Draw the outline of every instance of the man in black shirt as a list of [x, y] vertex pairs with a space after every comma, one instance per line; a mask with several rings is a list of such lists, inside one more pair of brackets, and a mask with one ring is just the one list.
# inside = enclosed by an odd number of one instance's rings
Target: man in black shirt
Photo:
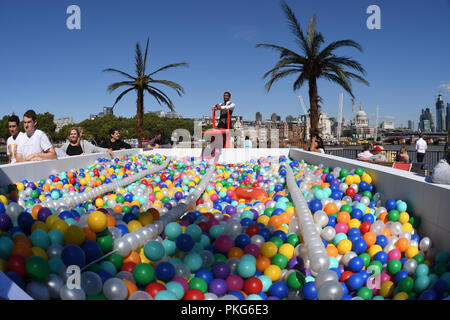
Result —
[[163, 131], [158, 131], [155, 137], [151, 140], [149, 142], [145, 148], [143, 149], [148, 150], [150, 150], [160, 148], [171, 148], [172, 146], [172, 142], [168, 139], [170, 138], [166, 137]]
[[117, 128], [111, 128], [109, 131], [109, 138], [102, 142], [103, 143], [99, 146], [108, 149], [112, 149], [113, 151], [127, 149], [131, 149], [131, 145], [121, 140], [120, 141], [120, 136], [119, 129]]

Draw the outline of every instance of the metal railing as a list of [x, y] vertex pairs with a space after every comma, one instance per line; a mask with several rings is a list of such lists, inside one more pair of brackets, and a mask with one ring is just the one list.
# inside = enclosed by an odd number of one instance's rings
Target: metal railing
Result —
[[[357, 149], [335, 148], [325, 148], [325, 153], [328, 154], [350, 159], [356, 159], [358, 154], [363, 151], [361, 149]], [[424, 158], [425, 168], [426, 169], [431, 171], [435, 166], [444, 156], [444, 151], [427, 151]], [[385, 155], [387, 162], [394, 162], [397, 154], [397, 150], [384, 150], [380, 152]], [[411, 162], [417, 162], [416, 152], [412, 151], [407, 151], [409, 157]]]

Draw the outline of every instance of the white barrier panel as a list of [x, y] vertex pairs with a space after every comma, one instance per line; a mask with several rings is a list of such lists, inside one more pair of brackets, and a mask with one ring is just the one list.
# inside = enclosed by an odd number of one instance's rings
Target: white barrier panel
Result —
[[381, 201], [383, 205], [388, 198], [405, 201], [408, 205], [407, 213], [409, 212], [414, 216], [420, 217], [422, 221], [418, 231], [421, 236], [429, 236], [433, 241], [433, 246], [439, 250], [444, 251], [450, 251], [450, 186], [446, 185], [434, 184], [426, 181], [424, 176], [413, 173], [369, 163], [339, 157], [330, 155], [310, 152], [294, 148], [290, 150], [289, 156], [298, 161], [304, 160], [306, 162], [317, 165], [322, 164], [327, 167], [339, 167], [351, 170], [359, 167], [365, 169], [371, 176], [378, 192], [382, 195]]
[[[50, 175], [54, 174], [55, 175], [63, 171], [68, 171], [77, 168], [83, 168], [95, 162], [99, 158], [111, 159], [108, 153], [96, 153], [87, 155], [71, 156], [55, 160], [48, 160], [36, 162], [26, 162], [4, 165], [0, 165], [0, 185], [5, 185], [19, 182], [25, 179], [29, 181], [37, 181], [46, 178]], [[121, 156], [127, 154], [135, 155], [141, 153], [141, 149], [128, 149], [113, 152], [115, 156]]]

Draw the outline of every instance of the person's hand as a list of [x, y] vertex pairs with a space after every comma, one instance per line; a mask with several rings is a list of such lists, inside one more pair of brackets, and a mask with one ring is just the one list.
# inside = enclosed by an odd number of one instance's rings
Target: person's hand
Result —
[[111, 148], [107, 149], [108, 154], [112, 157], [110, 158], [114, 158], [114, 155]]
[[155, 148], [159, 148], [159, 145], [157, 144], [155, 144]]
[[37, 154], [32, 154], [28, 156], [23, 160], [28, 161], [33, 161], [36, 156], [37, 158]]

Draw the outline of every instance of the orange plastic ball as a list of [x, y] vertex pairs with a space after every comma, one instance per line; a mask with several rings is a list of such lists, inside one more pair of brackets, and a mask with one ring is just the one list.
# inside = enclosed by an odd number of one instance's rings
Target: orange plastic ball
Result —
[[138, 291], [138, 287], [132, 282], [128, 280], [124, 280], [122, 281], [126, 284], [128, 291], [127, 300], [134, 292]]
[[406, 238], [400, 238], [396, 243], [396, 248], [402, 252], [404, 252], [408, 249], [409, 245], [409, 240]]
[[328, 215], [333, 214], [338, 212], [338, 209], [335, 203], [329, 203], [325, 206], [324, 210], [327, 214]]
[[243, 250], [241, 248], [237, 247], [234, 247], [230, 249], [227, 256], [229, 257], [227, 258], [235, 258], [240, 259], [244, 254]]
[[348, 224], [351, 219], [351, 217], [349, 213], [345, 211], [342, 211], [338, 213], [337, 217], [337, 221], [338, 223], [340, 222]]
[[131, 252], [128, 256], [123, 259], [124, 263], [129, 262], [133, 262], [137, 264], [141, 263], [141, 259], [139, 254], [135, 251], [131, 251]]
[[116, 221], [114, 217], [110, 214], [106, 214], [107, 220], [107, 225], [108, 227], [112, 227], [116, 226]]
[[19, 242], [14, 245], [12, 249], [12, 255], [17, 254], [21, 255], [27, 259], [33, 255], [33, 253], [31, 247], [26, 244], [22, 242]]
[[84, 227], [86, 228], [82, 228], [83, 231], [85, 235], [86, 240], [96, 241], [96, 236], [95, 232], [90, 229], [89, 227]]
[[329, 257], [337, 257], [339, 253], [338, 254], [338, 249], [333, 244], [329, 244], [326, 248], [327, 254]]
[[363, 238], [367, 245], [369, 247], [375, 244], [376, 242], [376, 234], [373, 232], [368, 232], [363, 235]]
[[256, 262], [256, 269], [261, 272], [264, 272], [265, 269], [271, 265], [271, 261], [268, 257], [260, 255], [257, 259]]

